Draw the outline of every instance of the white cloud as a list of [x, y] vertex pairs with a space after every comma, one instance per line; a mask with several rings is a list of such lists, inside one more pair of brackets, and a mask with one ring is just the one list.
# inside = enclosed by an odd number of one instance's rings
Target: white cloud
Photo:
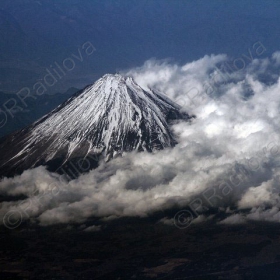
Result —
[[161, 219], [157, 222], [162, 223], [166, 225], [173, 226], [174, 226], [174, 219], [171, 219], [167, 217], [165, 217]]
[[280, 222], [280, 214], [279, 207], [275, 206], [274, 206], [270, 209], [265, 209], [262, 207], [253, 208], [251, 211], [251, 213], [247, 215], [247, 218], [253, 220], [261, 221], [276, 222]]
[[220, 224], [231, 225], [237, 225], [246, 223], [246, 220], [242, 215], [238, 214], [233, 214], [233, 215], [228, 217], [220, 222]]
[[[179, 143], [175, 148], [163, 150], [153, 154], [141, 153], [126, 154], [123, 158], [118, 158], [68, 183], [59, 175], [50, 173], [41, 167], [28, 171], [12, 179], [3, 179], [0, 183], [0, 194], [13, 196], [20, 195], [28, 196], [18, 201], [1, 202], [0, 215], [4, 216], [11, 211], [19, 211], [23, 219], [32, 219], [44, 226], [59, 223], [83, 223], [90, 217], [98, 217], [103, 221], [124, 216], [137, 216], [144, 217], [155, 211], [161, 211], [176, 205], [183, 207], [190, 204], [195, 199], [201, 199], [205, 207], [220, 206], [225, 208], [235, 206], [255, 209], [246, 218], [251, 219], [261, 219], [278, 221], [278, 204], [277, 195], [280, 191], [279, 182], [280, 143], [279, 139], [280, 119], [280, 80], [278, 76], [278, 52], [269, 59], [256, 59], [242, 71], [220, 73], [221, 65], [228, 60], [226, 55], [211, 55], [184, 65], [173, 64], [166, 61], [149, 60], [141, 67], [127, 71], [126, 74], [131, 75], [142, 87], [154, 87], [165, 93], [172, 99], [181, 103], [186, 111], [197, 116], [191, 124], [182, 122], [173, 125], [172, 130], [177, 134]], [[259, 77], [265, 73], [266, 69], [274, 79], [274, 83], [270, 84], [266, 83]], [[242, 217], [234, 214], [223, 222], [226, 223], [239, 221]], [[272, 207], [273, 211], [258, 207]], [[213, 197], [214, 189], [216, 187], [216, 197]]]
[[88, 227], [83, 230], [86, 232], [97, 232], [101, 230], [101, 226], [98, 226], [95, 225]]
[[269, 181], [267, 182], [263, 182], [260, 186], [256, 187], [250, 187], [242, 197], [240, 201], [238, 203], [238, 207], [241, 209], [252, 208], [265, 203], [269, 203], [272, 202], [273, 197], [272, 188], [272, 183], [273, 182]]

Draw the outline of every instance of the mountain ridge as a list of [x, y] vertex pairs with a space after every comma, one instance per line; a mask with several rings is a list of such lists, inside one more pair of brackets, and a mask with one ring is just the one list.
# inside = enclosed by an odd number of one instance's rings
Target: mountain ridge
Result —
[[118, 74], [106, 74], [94, 83], [77, 92], [65, 102], [30, 126], [9, 136], [0, 142], [0, 176], [10, 176], [40, 165], [47, 165], [51, 171], [55, 171], [66, 164], [69, 160], [77, 158], [84, 158], [90, 155], [100, 156], [107, 161], [125, 152], [136, 151], [146, 151], [150, 152], [174, 146], [177, 142], [169, 126], [170, 121], [181, 119], [188, 120], [192, 119], [189, 115], [180, 111], [180, 107], [163, 95], [152, 90], [145, 91], [130, 77], [124, 77]]

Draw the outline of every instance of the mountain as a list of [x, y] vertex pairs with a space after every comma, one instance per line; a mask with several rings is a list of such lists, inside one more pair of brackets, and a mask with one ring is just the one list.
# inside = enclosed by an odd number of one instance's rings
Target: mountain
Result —
[[[174, 146], [176, 141], [169, 127], [170, 122], [179, 119], [189, 120], [191, 118], [188, 114], [180, 112], [180, 107], [163, 95], [153, 90], [145, 91], [129, 77], [124, 77], [118, 74], [114, 75], [107, 74], [93, 84], [78, 92], [65, 102], [33, 124], [0, 140], [0, 176], [12, 176], [20, 173], [27, 169], [46, 164], [51, 171], [57, 171], [61, 168], [66, 166], [69, 162], [88, 157], [100, 157], [109, 160], [125, 151], [152, 151]], [[92, 167], [98, 165], [96, 160]]]
[[[35, 94], [36, 99], [28, 98], [26, 102], [27, 107], [21, 104], [20, 106], [22, 110], [19, 109], [16, 113], [14, 111], [14, 117], [7, 116], [7, 121], [4, 125], [0, 125], [0, 138], [11, 133], [16, 130], [19, 130], [33, 123], [40, 118], [55, 108], [70, 97], [80, 89], [72, 87], [67, 90], [68, 91], [62, 92], [51, 92], [51, 94], [46, 93], [36, 97]], [[14, 98], [18, 98], [16, 94], [8, 94], [0, 91], [0, 104], [4, 104], [10, 100]]]

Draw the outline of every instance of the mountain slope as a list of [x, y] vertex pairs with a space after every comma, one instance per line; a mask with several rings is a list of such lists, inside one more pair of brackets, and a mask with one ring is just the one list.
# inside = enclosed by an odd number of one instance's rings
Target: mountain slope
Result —
[[187, 114], [181, 113], [177, 105], [159, 93], [145, 91], [129, 77], [123, 77], [119, 75], [112, 75], [106, 74], [94, 84], [77, 93], [64, 103], [32, 125], [3, 139], [0, 144], [0, 176], [10, 176], [41, 164], [47, 165], [53, 171], [63, 166], [73, 159], [83, 158], [89, 155], [101, 155], [108, 160], [125, 151], [151, 151], [173, 146], [176, 142], [168, 125], [169, 121], [177, 119], [191, 119]]

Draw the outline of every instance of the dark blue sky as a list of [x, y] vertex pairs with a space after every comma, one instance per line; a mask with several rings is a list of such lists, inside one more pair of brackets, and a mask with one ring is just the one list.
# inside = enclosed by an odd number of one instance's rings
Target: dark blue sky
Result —
[[81, 47], [85, 42], [90, 41], [96, 49], [95, 53], [89, 57], [85, 57], [82, 63], [77, 62], [73, 71], [57, 86], [64, 89], [74, 86], [82, 86], [93, 81], [105, 73], [115, 72], [119, 69], [127, 68], [141, 65], [144, 61], [153, 57], [159, 59], [170, 58], [180, 63], [197, 59], [207, 54], [226, 53], [234, 57], [240, 56], [251, 48], [256, 41], [261, 41], [267, 49], [266, 56], [279, 48], [280, 5], [279, 1], [198, 1], [176, 0], [172, 1], [160, 0], [117, 0], [113, 1], [109, 0], [96, 1], [88, 0], [81, 1], [75, 0], [41, 0], [35, 1], [27, 0], [15, 1], [2, 0], [0, 5], [1, 65], [0, 90], [9, 92], [16, 91], [21, 87], [30, 85], [45, 75], [45, 69], [56, 62], [60, 63], [73, 54], [78, 54]]
[[[68, 95], [53, 95], [58, 92], [64, 92], [72, 87], [81, 88], [93, 82], [106, 73], [114, 73], [128, 68], [140, 66], [148, 59], [169, 59], [181, 64], [198, 59], [207, 54], [227, 54], [234, 59], [243, 55], [256, 57], [256, 51], [253, 47], [256, 42], [261, 42], [266, 49], [263, 56], [268, 56], [280, 48], [280, 3], [276, 0], [234, 1], [206, 0], [189, 1], [185, 0], [43, 0], [0, 0], [0, 92], [17, 94], [23, 87], [32, 90], [36, 83], [41, 82], [47, 87], [38, 89], [38, 83], [36, 89], [43, 93], [47, 90], [46, 95], [36, 99], [29, 98], [26, 110], [20, 113], [1, 129], [0, 136], [27, 125], [62, 102]], [[0, 94], [1, 110], [5, 101], [12, 95]], [[54, 81], [50, 76], [46, 77], [49, 72], [62, 76]], [[76, 90], [69, 90], [70, 95]], [[46, 85], [45, 78], [50, 85]]]

